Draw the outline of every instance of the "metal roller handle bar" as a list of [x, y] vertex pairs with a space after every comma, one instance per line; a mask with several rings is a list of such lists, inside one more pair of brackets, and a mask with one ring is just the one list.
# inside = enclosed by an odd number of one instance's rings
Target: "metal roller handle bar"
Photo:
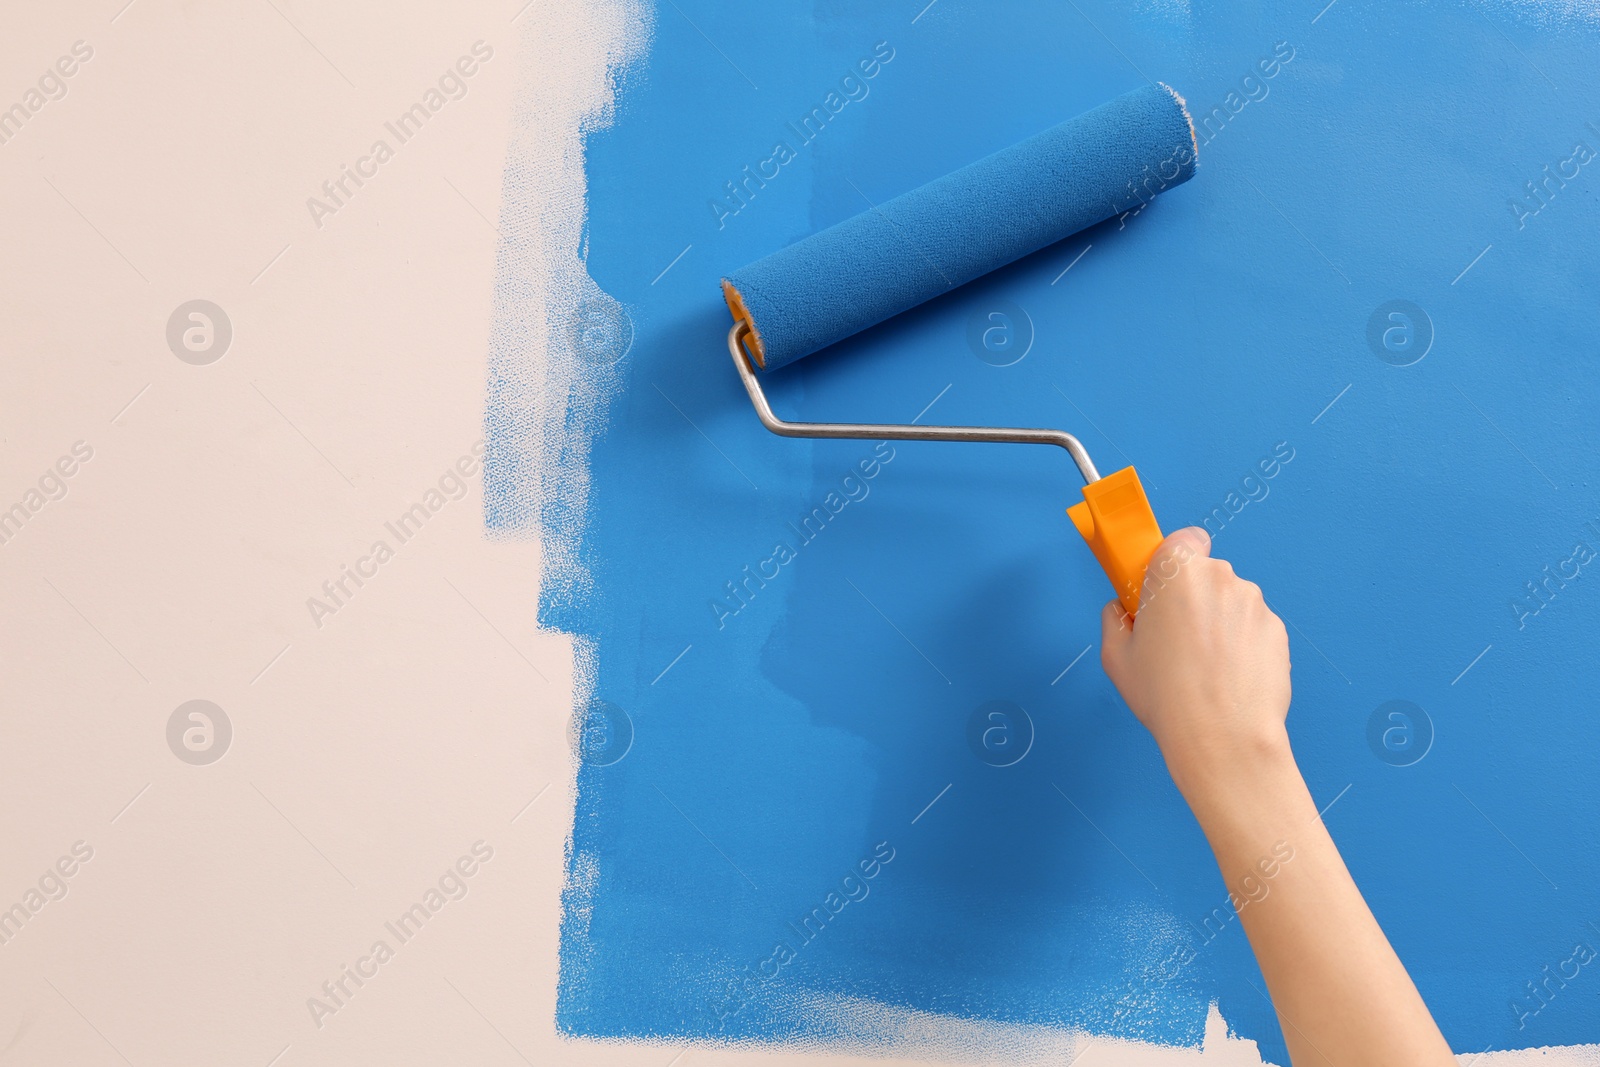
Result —
[[1098, 481], [1101, 477], [1086, 450], [1075, 436], [1061, 430], [1022, 428], [928, 426], [906, 424], [810, 423], [787, 422], [775, 416], [741, 342], [750, 327], [744, 322], [737, 322], [728, 333], [728, 346], [737, 370], [763, 426], [776, 435], [792, 438], [892, 440], [917, 440], [1055, 445], [1068, 451], [1087, 484]]

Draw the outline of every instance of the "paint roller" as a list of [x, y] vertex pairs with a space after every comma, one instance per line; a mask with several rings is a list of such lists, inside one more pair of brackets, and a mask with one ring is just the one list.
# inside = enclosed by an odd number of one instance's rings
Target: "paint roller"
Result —
[[1198, 159], [1193, 127], [1182, 97], [1163, 84], [1138, 89], [768, 255], [722, 279], [724, 296], [735, 321], [728, 335], [729, 351], [763, 426], [785, 437], [958, 441], [1045, 444], [1066, 449], [1084, 478], [1083, 500], [1066, 509], [1130, 615], [1137, 613], [1144, 571], [1163, 536], [1133, 467], [1102, 477], [1076, 436], [1050, 429], [786, 422], [773, 414], [755, 370], [773, 371], [1104, 220], [1135, 210], [1160, 191], [1191, 178]]

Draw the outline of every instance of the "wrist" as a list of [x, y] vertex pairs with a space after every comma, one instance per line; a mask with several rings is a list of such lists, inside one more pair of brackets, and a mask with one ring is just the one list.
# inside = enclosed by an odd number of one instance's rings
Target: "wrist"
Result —
[[1262, 728], [1244, 731], [1219, 740], [1214, 736], [1206, 740], [1161, 747], [1173, 780], [1208, 836], [1216, 829], [1246, 825], [1272, 814], [1280, 814], [1309, 802], [1309, 794], [1294, 758], [1283, 723], [1276, 722]]

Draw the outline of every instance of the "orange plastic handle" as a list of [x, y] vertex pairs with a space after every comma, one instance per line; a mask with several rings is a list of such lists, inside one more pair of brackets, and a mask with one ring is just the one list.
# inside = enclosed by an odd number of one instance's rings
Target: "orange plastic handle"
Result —
[[1067, 509], [1068, 514], [1107, 575], [1119, 599], [1130, 616], [1136, 616], [1146, 569], [1163, 536], [1134, 468], [1127, 467], [1087, 485], [1083, 489], [1084, 501]]

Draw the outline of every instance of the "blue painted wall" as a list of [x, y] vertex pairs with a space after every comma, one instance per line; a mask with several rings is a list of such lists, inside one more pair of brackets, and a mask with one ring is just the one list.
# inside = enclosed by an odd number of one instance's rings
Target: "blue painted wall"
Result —
[[[1168, 529], [1223, 511], [1216, 545], [1291, 624], [1296, 751], [1356, 877], [1457, 1051], [1600, 1041], [1600, 965], [1583, 969], [1543, 1005], [1526, 988], [1600, 938], [1595, 699], [1600, 589], [1577, 546], [1600, 548], [1595, 364], [1600, 165], [1565, 162], [1600, 147], [1600, 55], [1595, 22], [1540, 16], [1535, 4], [1387, 4], [1364, 0], [1303, 4], [933, 4], [724, 5], [681, 0], [660, 6], [651, 56], [625, 83], [615, 125], [588, 139], [590, 274], [630, 310], [635, 336], [606, 434], [595, 442], [585, 557], [597, 580], [594, 596], [542, 605], [542, 621], [595, 641], [598, 696], [626, 712], [635, 736], [623, 759], [581, 767], [557, 1022], [568, 1033], [603, 1036], [825, 1038], [804, 997], [829, 992], [975, 1019], [1052, 1023], [1159, 1041], [1197, 1043], [1208, 1002], [1282, 1063], [1282, 1042], [1238, 923], [1211, 938], [1204, 920], [1227, 899], [1206, 846], [1149, 741], [1098, 667], [1098, 611], [1111, 592], [1064, 516], [1078, 483], [1066, 456], [1011, 446], [896, 445], [871, 477], [845, 481], [874, 445], [783, 441], [760, 429], [727, 360], [717, 278], [739, 264], [1154, 78], [1172, 83], [1203, 118], [1199, 175], [1136, 218], [1102, 225], [769, 379], [777, 409], [795, 419], [909, 420], [937, 397], [928, 420], [1066, 427], [1081, 436], [1105, 471], [1136, 463]], [[1025, 709], [1035, 737], [1021, 762], [995, 768], [968, 741], [973, 712], [996, 699]], [[1032, 348], [1015, 365], [994, 367], [968, 345], [970, 321], [1012, 304], [1031, 322]], [[880, 41], [894, 54], [808, 145], [785, 125], [819, 104]], [[796, 155], [734, 215], [710, 204], [783, 139]], [[782, 544], [795, 553], [743, 606], [725, 593]], [[789, 528], [833, 493], [846, 503], [809, 544]], [[855, 894], [809, 942], [790, 923]], [[1273, 451], [1293, 450], [1270, 480], [1245, 480]], [[1392, 699], [1420, 707], [1406, 720], [1371, 720]], [[1547, 166], [1577, 174], [1523, 197]], [[781, 940], [799, 949], [785, 965], [767, 964]]]

